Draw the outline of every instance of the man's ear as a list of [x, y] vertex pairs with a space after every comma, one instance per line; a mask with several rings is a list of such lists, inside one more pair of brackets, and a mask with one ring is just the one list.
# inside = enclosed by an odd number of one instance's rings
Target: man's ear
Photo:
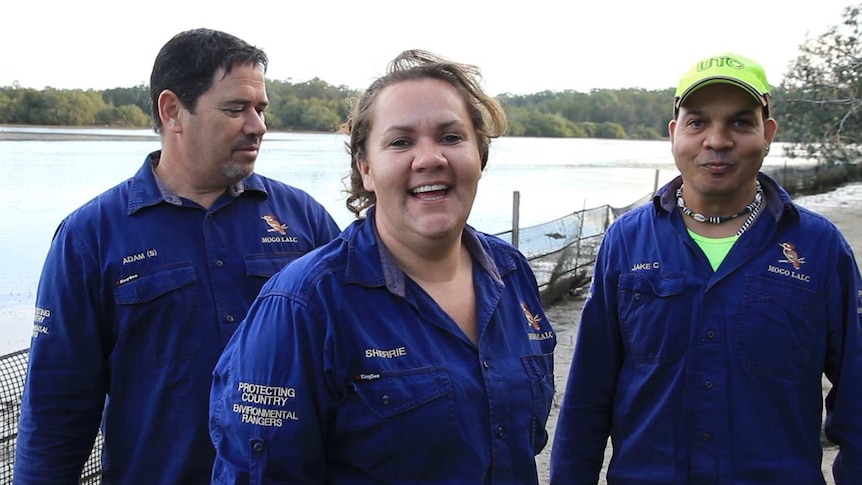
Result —
[[675, 118], [671, 120], [670, 120], [668, 124], [668, 129], [671, 145], [671, 149], [673, 152], [673, 147], [675, 135], [675, 127], [677, 123], [676, 119]]
[[183, 106], [178, 97], [172, 90], [164, 90], [159, 94], [158, 101], [158, 111], [163, 127], [163, 131], [178, 132], [182, 131], [181, 117], [184, 111]]
[[777, 132], [777, 122], [774, 118], [769, 118], [764, 121], [764, 131], [765, 143], [767, 146], [771, 145], [774, 139]]

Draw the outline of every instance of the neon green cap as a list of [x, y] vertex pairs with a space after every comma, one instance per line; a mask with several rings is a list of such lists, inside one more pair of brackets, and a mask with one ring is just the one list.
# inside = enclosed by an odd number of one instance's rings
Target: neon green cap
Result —
[[763, 107], [768, 107], [768, 99], [770, 88], [763, 68], [757, 63], [745, 57], [731, 53], [723, 53], [703, 59], [682, 75], [676, 90], [674, 107], [675, 113], [687, 97], [700, 88], [707, 85], [717, 83], [726, 83], [735, 85], [745, 90], [758, 100]]

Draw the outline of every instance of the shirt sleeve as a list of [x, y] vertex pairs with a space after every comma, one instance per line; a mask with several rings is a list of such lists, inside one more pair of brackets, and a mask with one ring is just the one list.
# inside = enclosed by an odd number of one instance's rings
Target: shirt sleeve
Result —
[[610, 433], [615, 390], [623, 357], [622, 340], [620, 335], [616, 310], [616, 271], [612, 266], [613, 257], [608, 254], [612, 251], [613, 238], [607, 236], [598, 253], [590, 291], [583, 308], [572, 362], [557, 423], [551, 453], [551, 485], [597, 484], [602, 466], [606, 445]]
[[323, 484], [325, 467], [324, 437], [326, 433], [326, 416], [334, 401], [330, 396], [324, 362], [326, 325], [315, 320], [305, 306], [286, 294], [267, 290], [268, 283], [261, 296], [252, 306], [246, 318], [230, 341], [215, 368], [210, 399], [210, 435], [216, 450], [212, 484], [284, 483]]
[[827, 304], [830, 318], [828, 349], [825, 373], [833, 385], [826, 398], [826, 410], [825, 431], [827, 438], [839, 445], [839, 452], [833, 464], [833, 474], [837, 485], [862, 484], [862, 388], [859, 384], [862, 380], [862, 278], [852, 251], [842, 237], [838, 268], [838, 277], [832, 280], [834, 285], [828, 293], [835, 299]]
[[77, 484], [83, 467], [90, 454], [99, 425], [107, 391], [107, 373], [106, 356], [110, 352], [100, 326], [100, 267], [80, 237], [66, 222], [61, 224], [50, 247], [38, 286], [33, 330], [27, 375], [23, 393], [14, 467], [14, 485], [44, 484]]

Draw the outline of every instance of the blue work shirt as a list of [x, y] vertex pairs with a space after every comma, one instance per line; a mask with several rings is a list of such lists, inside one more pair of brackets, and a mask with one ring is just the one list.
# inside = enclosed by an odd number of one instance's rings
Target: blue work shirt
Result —
[[822, 484], [821, 460], [822, 374], [833, 383], [826, 401], [826, 436], [840, 446], [839, 484], [861, 484], [862, 478], [862, 282], [852, 251], [839, 231], [825, 218], [794, 205], [785, 191], [766, 175], [758, 174], [768, 200], [766, 210], [738, 240], [716, 271], [689, 235], [675, 203], [675, 190], [681, 183], [679, 177], [661, 190], [654, 202], [621, 216], [608, 230], [600, 250], [590, 294], [584, 305], [578, 338], [552, 450], [552, 485], [596, 484], [608, 436], [612, 439], [613, 453], [607, 474], [608, 484]]
[[211, 373], [217, 359], [265, 281], [288, 262], [336, 237], [340, 230], [323, 207], [303, 191], [254, 174], [224, 193], [209, 210], [173, 194], [158, 182], [153, 170], [161, 152], [154, 152], [132, 178], [96, 197], [63, 220], [52, 241], [39, 283], [29, 366], [23, 397], [14, 474], [14, 484], [77, 484], [101, 421], [104, 437], [102, 485], [160, 484], [181, 485], [209, 483], [214, 454], [207, 427]]
[[479, 342], [475, 346], [441, 307], [420, 286], [402, 272], [375, 233], [373, 208], [367, 220], [355, 221], [336, 241], [298, 260], [271, 279], [215, 368], [211, 404], [211, 435], [217, 451], [213, 484], [442, 484], [537, 484], [535, 456], [547, 444], [546, 424], [553, 398], [553, 351], [557, 339], [543, 311], [535, 278], [526, 260], [516, 249], [496, 238], [465, 228], [462, 240], [472, 255]]

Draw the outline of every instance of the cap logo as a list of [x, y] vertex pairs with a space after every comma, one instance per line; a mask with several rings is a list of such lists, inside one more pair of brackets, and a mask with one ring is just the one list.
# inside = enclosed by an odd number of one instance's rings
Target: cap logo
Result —
[[727, 67], [734, 69], [741, 70], [745, 69], [745, 65], [737, 59], [727, 56], [722, 57], [714, 57], [700, 61], [697, 65], [697, 71], [700, 72], [706, 71], [712, 69]]

